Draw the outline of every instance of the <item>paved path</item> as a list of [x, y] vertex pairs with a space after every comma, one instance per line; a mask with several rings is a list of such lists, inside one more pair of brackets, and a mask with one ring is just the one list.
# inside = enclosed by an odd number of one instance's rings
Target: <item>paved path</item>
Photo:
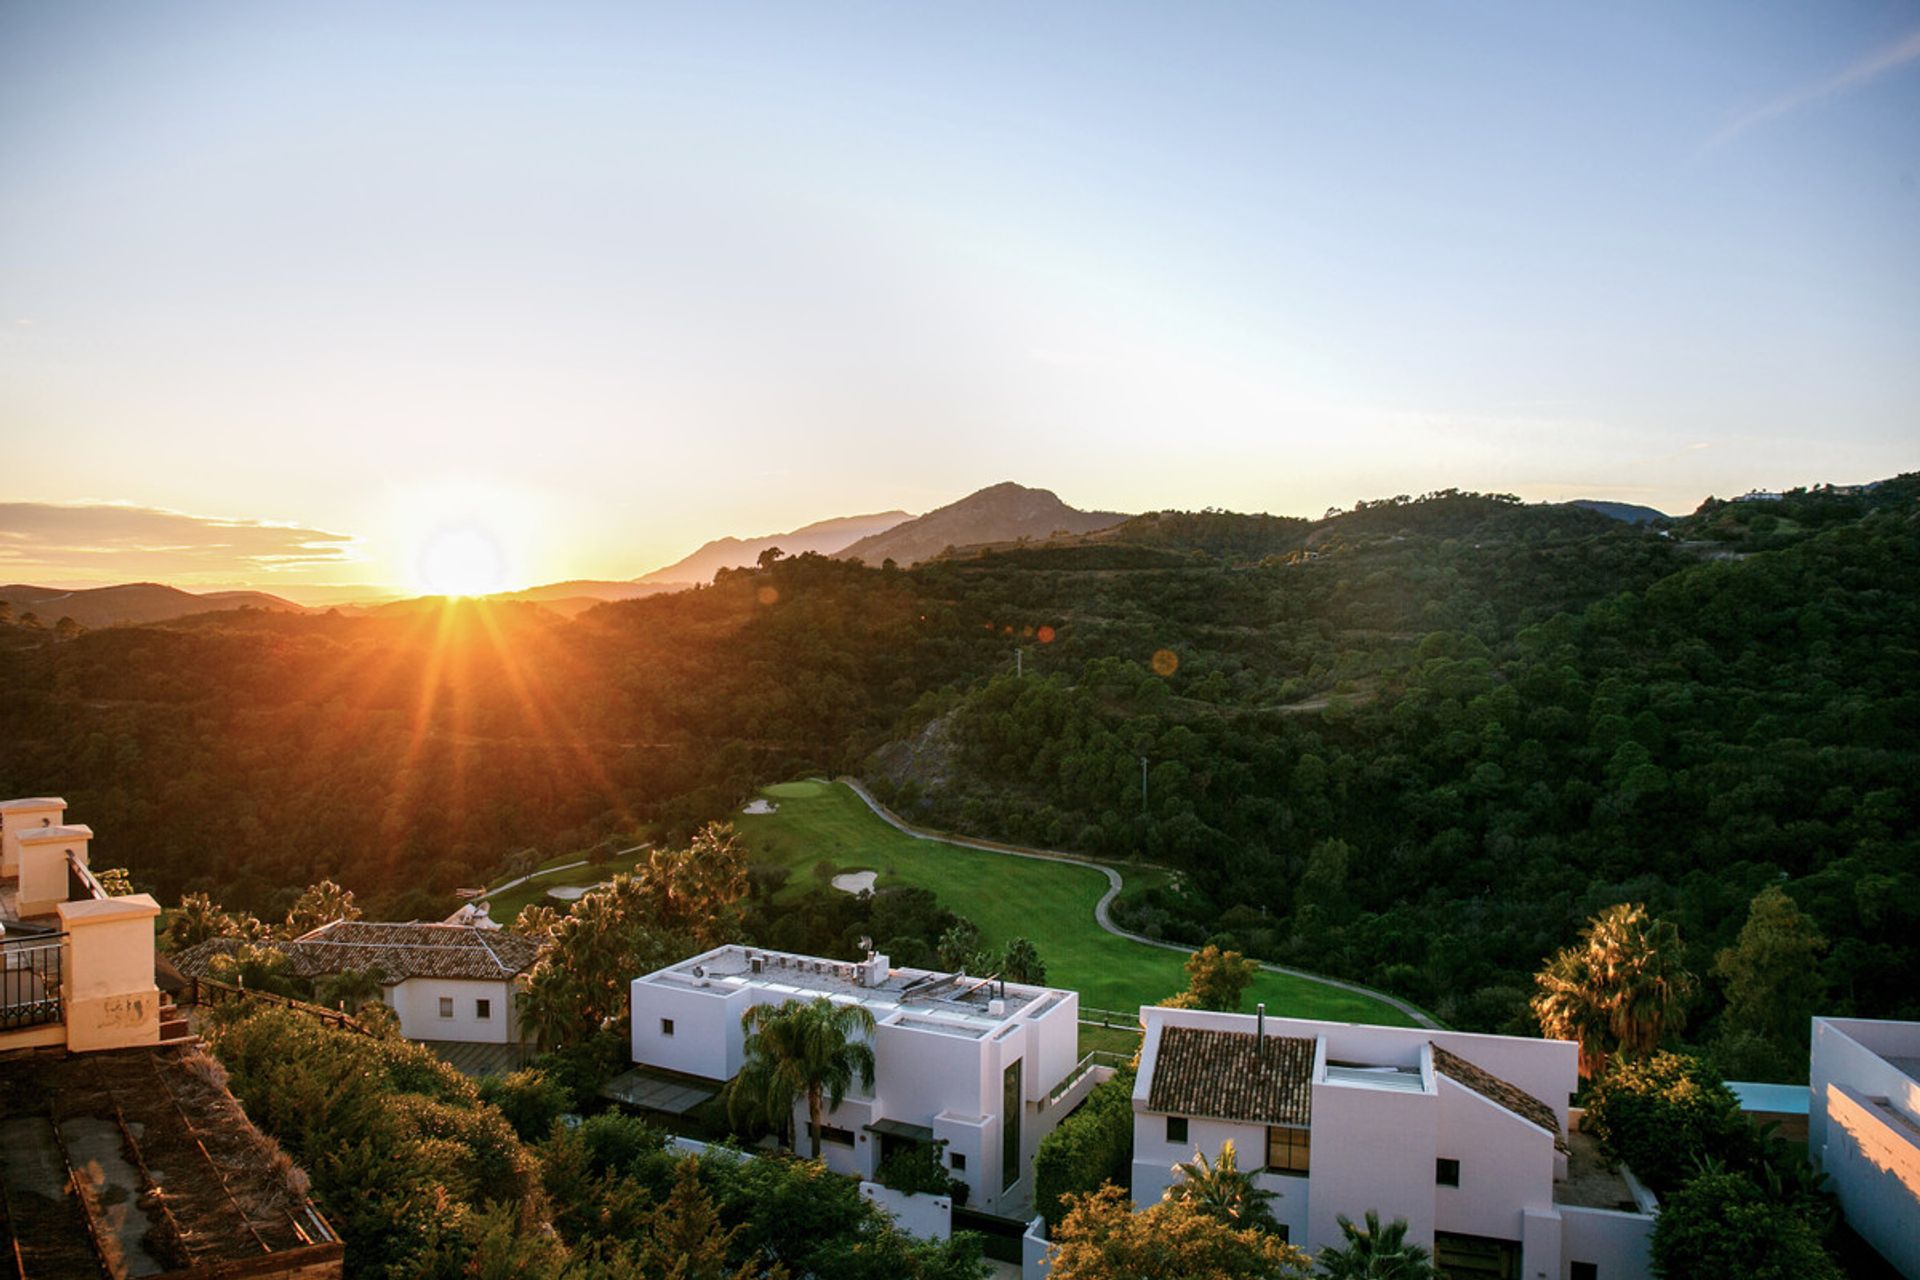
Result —
[[510, 880], [487, 890], [481, 900], [517, 887], [531, 880], [556, 872], [587, 865], [586, 858], [552, 867], [546, 868]]
[[[1122, 928], [1112, 921], [1109, 908], [1124, 886], [1120, 873], [1110, 866], [1071, 854], [1015, 846], [926, 831], [914, 827], [882, 804], [856, 779], [844, 776], [838, 780], [859, 796], [878, 817], [908, 837], [1003, 855], [1069, 863], [1094, 869], [1106, 876], [1109, 886], [1095, 906], [1095, 919], [1104, 931], [1137, 943], [1187, 954], [1193, 949], [1185, 945], [1154, 939]], [[1401, 1011], [1422, 1027], [1439, 1030], [1440, 1024], [1429, 1015], [1405, 1000], [1360, 984], [1279, 965], [1255, 961], [1262, 970], [1331, 986], [1381, 1001]]]

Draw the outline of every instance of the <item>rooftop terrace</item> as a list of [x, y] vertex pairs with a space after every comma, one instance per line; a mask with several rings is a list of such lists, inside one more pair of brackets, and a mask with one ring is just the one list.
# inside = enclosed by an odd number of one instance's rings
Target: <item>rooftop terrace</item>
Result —
[[751, 987], [779, 998], [804, 999], [820, 996], [863, 1004], [879, 1022], [893, 1019], [897, 1024], [978, 1039], [1019, 1015], [1035, 1016], [1065, 997], [1055, 990], [954, 973], [885, 966], [885, 956], [868, 963], [844, 962], [738, 946], [726, 946], [646, 976], [643, 981], [669, 987], [725, 991]]

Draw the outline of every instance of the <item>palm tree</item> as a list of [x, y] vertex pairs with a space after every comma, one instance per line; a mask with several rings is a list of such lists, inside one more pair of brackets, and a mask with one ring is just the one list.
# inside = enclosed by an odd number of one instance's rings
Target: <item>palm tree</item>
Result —
[[811, 1159], [820, 1157], [822, 1119], [826, 1110], [838, 1108], [858, 1075], [863, 1088], [872, 1088], [876, 1064], [869, 1040], [875, 1029], [875, 1018], [861, 1005], [838, 1005], [822, 996], [810, 1002], [793, 1001], [752, 1007], [743, 1016], [745, 1063], [727, 1090], [729, 1120], [738, 1125], [743, 1117], [760, 1120], [784, 1136], [789, 1132], [794, 1102], [804, 1098], [807, 1104]]
[[1437, 1280], [1440, 1274], [1433, 1264], [1429, 1253], [1424, 1247], [1406, 1242], [1407, 1222], [1400, 1218], [1383, 1227], [1376, 1209], [1365, 1213], [1365, 1228], [1359, 1228], [1344, 1214], [1337, 1215], [1337, 1222], [1344, 1236], [1344, 1244], [1323, 1249], [1316, 1258], [1328, 1280]]
[[355, 903], [353, 893], [329, 879], [324, 879], [305, 890], [290, 909], [283, 930], [284, 936], [294, 939], [333, 921], [361, 919], [362, 912]]
[[1696, 988], [1694, 976], [1682, 966], [1683, 947], [1675, 925], [1651, 918], [1642, 904], [1616, 904], [1592, 919], [1576, 945], [1558, 952], [1536, 978], [1537, 991], [1530, 1005], [1545, 1035], [1579, 1041], [1581, 1072], [1591, 1078], [1603, 1072], [1608, 1057], [1616, 1052], [1638, 1057], [1654, 1051], [1668, 1033], [1684, 1026], [1684, 1004]]
[[1165, 1199], [1190, 1202], [1203, 1212], [1231, 1227], [1271, 1227], [1274, 1221], [1269, 1202], [1277, 1198], [1277, 1193], [1258, 1187], [1250, 1174], [1238, 1169], [1236, 1147], [1231, 1139], [1223, 1144], [1218, 1160], [1211, 1163], [1204, 1152], [1196, 1152], [1194, 1160], [1176, 1165], [1175, 1170], [1182, 1178], [1167, 1189]]
[[323, 979], [316, 984], [316, 1000], [323, 1005], [331, 1005], [348, 1013], [356, 1013], [367, 1003], [381, 1000], [384, 993], [384, 972], [377, 967], [362, 969], [349, 969]]

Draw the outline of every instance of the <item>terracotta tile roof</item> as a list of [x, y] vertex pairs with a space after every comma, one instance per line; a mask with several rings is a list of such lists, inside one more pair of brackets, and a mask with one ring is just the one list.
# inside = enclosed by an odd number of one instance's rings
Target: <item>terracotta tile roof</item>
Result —
[[1553, 1135], [1556, 1148], [1565, 1153], [1570, 1150], [1565, 1136], [1561, 1133], [1557, 1117], [1552, 1107], [1518, 1087], [1498, 1077], [1436, 1044], [1432, 1044], [1434, 1066], [1437, 1071], [1501, 1107], [1537, 1125]]
[[1253, 1034], [1177, 1026], [1163, 1026], [1147, 1106], [1152, 1111], [1254, 1123], [1305, 1126], [1310, 1123], [1314, 1040], [1295, 1037], [1267, 1036], [1262, 1053]]
[[[502, 929], [484, 929], [464, 925], [335, 921], [290, 941], [269, 941], [256, 944], [276, 949], [287, 955], [292, 975], [308, 978], [355, 970], [380, 969], [392, 983], [414, 977], [507, 980], [530, 968], [539, 950], [540, 942]], [[173, 955], [172, 959], [183, 975], [205, 978], [214, 956], [234, 953], [244, 943], [234, 938], [213, 938]]]

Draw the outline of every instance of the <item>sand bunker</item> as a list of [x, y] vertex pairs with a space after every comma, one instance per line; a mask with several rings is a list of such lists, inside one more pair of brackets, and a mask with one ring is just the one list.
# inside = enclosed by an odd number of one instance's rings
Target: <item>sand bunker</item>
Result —
[[749, 815], [763, 815], [775, 813], [778, 806], [764, 798], [756, 798], [743, 807], [742, 813]]
[[563, 886], [552, 888], [547, 891], [547, 896], [562, 901], [571, 902], [579, 900], [592, 890], [610, 882], [600, 882], [599, 884], [580, 886]]
[[870, 870], [838, 874], [833, 877], [831, 883], [833, 888], [851, 894], [856, 894], [872, 891], [877, 877], [877, 872]]

